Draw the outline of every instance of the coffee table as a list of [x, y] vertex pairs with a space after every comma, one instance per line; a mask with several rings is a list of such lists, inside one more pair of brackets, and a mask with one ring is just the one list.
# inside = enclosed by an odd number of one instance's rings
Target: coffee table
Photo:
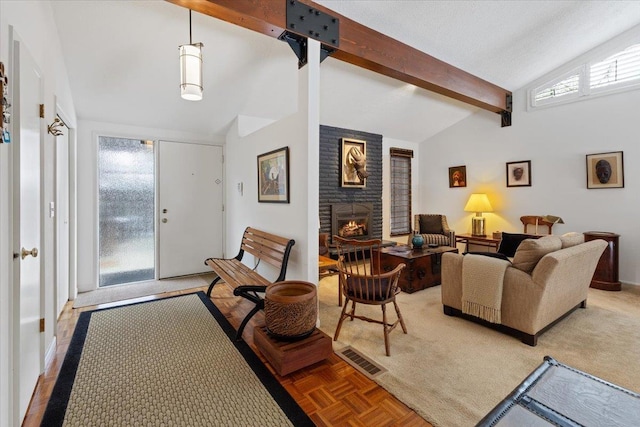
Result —
[[[382, 271], [391, 271], [401, 263], [407, 264], [404, 270], [403, 270], [399, 279], [399, 286], [403, 292], [412, 293], [433, 286], [439, 285], [441, 281], [441, 262], [442, 254], [447, 252], [458, 253], [458, 249], [453, 247], [445, 246], [432, 247], [424, 246], [420, 249], [413, 249], [406, 245], [397, 245], [399, 246], [388, 247], [377, 250], [380, 251], [380, 262]], [[374, 263], [373, 267], [376, 268], [377, 261], [377, 257], [374, 256]]]

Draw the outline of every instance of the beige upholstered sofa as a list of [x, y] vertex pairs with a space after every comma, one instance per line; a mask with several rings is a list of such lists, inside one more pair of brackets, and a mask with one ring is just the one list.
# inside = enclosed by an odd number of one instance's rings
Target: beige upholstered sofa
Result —
[[[446, 253], [442, 257], [442, 300], [445, 314], [461, 316], [513, 335], [532, 346], [536, 346], [538, 336], [576, 308], [586, 306], [587, 292], [598, 261], [607, 244], [602, 240], [584, 241], [584, 235], [577, 233], [569, 233], [563, 236], [545, 236], [539, 239], [526, 239], [519, 245], [511, 261], [478, 255], [466, 255]], [[495, 283], [502, 295], [495, 295], [499, 301], [491, 303], [497, 308], [498, 323], [495, 318], [487, 320], [485, 308], [471, 316], [473, 304], [468, 301], [477, 290], [475, 281], [480, 286], [488, 281]], [[486, 275], [482, 271], [482, 265], [486, 265]]]

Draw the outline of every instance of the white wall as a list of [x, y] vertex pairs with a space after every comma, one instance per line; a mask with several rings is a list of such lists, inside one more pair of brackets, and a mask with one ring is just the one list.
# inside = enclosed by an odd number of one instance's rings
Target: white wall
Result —
[[[61, 48], [51, 9], [50, 2], [30, 1], [1, 1], [0, 6], [0, 59], [8, 70], [10, 82], [15, 77], [11, 73], [11, 62], [9, 46], [9, 26], [12, 26], [34, 58], [43, 75], [45, 114], [45, 123], [51, 123], [55, 117], [56, 101], [65, 112], [71, 127], [75, 126], [76, 118]], [[2, 353], [0, 371], [0, 425], [9, 425], [12, 405], [8, 393], [9, 366], [6, 356], [11, 350], [9, 337], [12, 328], [10, 307], [13, 299], [11, 265], [7, 260], [11, 259], [12, 246], [10, 229], [12, 224], [11, 211], [11, 178], [12, 146], [3, 144], [0, 147], [0, 257], [0, 325], [0, 348]], [[53, 292], [54, 286], [53, 219], [44, 214], [42, 247], [39, 248], [42, 255], [43, 299], [42, 304], [46, 325], [43, 342], [45, 349], [50, 348], [54, 337], [56, 317]], [[44, 166], [42, 174], [43, 209], [48, 209], [48, 203], [54, 199], [54, 175], [53, 136], [46, 134], [42, 153]]]
[[383, 240], [392, 240], [404, 244], [408, 242], [408, 236], [390, 236], [390, 160], [389, 151], [391, 147], [413, 150], [414, 157], [411, 162], [411, 169], [412, 175], [411, 184], [412, 188], [411, 227], [413, 228], [413, 214], [423, 213], [418, 210], [420, 204], [419, 200], [421, 192], [419, 177], [420, 175], [420, 144], [389, 138], [383, 136], [383, 186], [382, 195], [383, 235]]
[[[494, 209], [494, 213], [485, 214], [488, 232], [498, 231], [521, 232], [522, 225], [518, 218], [523, 215], [554, 215], [562, 217], [565, 223], [553, 225], [553, 233], [560, 234], [571, 231], [604, 231], [620, 233], [620, 281], [628, 283], [640, 284], [640, 265], [637, 261], [637, 254], [640, 249], [640, 228], [637, 221], [640, 201], [637, 195], [640, 178], [638, 163], [640, 156], [638, 108], [640, 104], [640, 90], [622, 93], [526, 112], [526, 92], [521, 90], [514, 93], [513, 126], [501, 129], [499, 116], [488, 112], [479, 112], [425, 142], [420, 153], [422, 167], [420, 180], [423, 184], [421, 210], [427, 212], [444, 212], [457, 233], [470, 233], [472, 213], [463, 212], [464, 205], [472, 192], [487, 192]], [[624, 189], [586, 189], [586, 154], [624, 151]], [[506, 161], [531, 160], [532, 187], [506, 187]], [[467, 165], [467, 188], [449, 189], [448, 184], [448, 166]]]
[[[309, 41], [309, 64], [298, 71], [298, 109], [296, 113], [244, 137], [239, 136], [242, 132], [234, 125], [227, 136], [226, 151], [226, 235], [225, 257], [231, 257], [237, 254], [244, 229], [249, 226], [295, 240], [288, 266], [287, 280], [297, 279], [317, 283], [318, 174], [319, 132], [318, 95], [319, 89], [319, 64], [313, 63], [311, 55], [312, 46], [318, 42]], [[285, 146], [289, 147], [290, 163], [290, 203], [258, 203], [257, 172], [257, 156]], [[263, 263], [258, 270], [268, 278], [276, 279], [278, 271]], [[243, 194], [238, 193], [237, 186], [242, 181], [244, 188]]]
[[78, 124], [77, 137], [77, 196], [78, 272], [78, 292], [84, 292], [94, 290], [98, 288], [98, 257], [97, 246], [98, 220], [97, 215], [98, 163], [97, 156], [98, 136], [108, 136], [155, 140], [163, 140], [181, 142], [196, 142], [206, 144], [222, 145], [223, 141], [219, 139], [213, 139], [207, 136], [165, 129], [149, 128], [92, 121], [80, 120]]

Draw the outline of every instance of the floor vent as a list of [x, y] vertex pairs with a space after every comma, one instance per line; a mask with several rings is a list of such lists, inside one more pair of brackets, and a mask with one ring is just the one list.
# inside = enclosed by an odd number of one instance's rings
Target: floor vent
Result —
[[353, 348], [349, 346], [347, 346], [337, 352], [338, 356], [340, 357], [359, 371], [371, 379], [387, 371], [385, 369]]

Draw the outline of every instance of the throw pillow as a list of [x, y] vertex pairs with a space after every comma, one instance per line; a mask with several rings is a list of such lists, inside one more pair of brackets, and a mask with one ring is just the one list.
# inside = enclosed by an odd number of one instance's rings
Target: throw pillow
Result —
[[515, 253], [512, 265], [517, 268], [527, 273], [531, 273], [541, 258], [547, 254], [561, 249], [562, 245], [561, 239], [556, 236], [549, 235], [538, 239], [527, 239], [522, 242]]
[[530, 237], [530, 235], [524, 234], [502, 232], [502, 238], [499, 245], [497, 252], [501, 253], [508, 257], [513, 257], [518, 247], [522, 241]]
[[443, 233], [441, 216], [437, 215], [421, 215], [419, 220], [420, 230], [420, 234], [441, 234]]
[[583, 233], [573, 232], [569, 232], [564, 234], [560, 237], [562, 244], [562, 249], [570, 247], [575, 246], [582, 243], [585, 241]]

